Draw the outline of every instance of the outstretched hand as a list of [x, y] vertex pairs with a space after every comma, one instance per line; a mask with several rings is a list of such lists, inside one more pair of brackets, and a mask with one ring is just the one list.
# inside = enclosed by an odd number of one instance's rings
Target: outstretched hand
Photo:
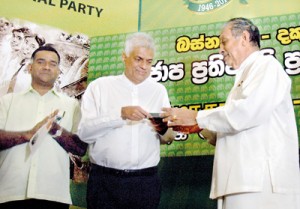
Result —
[[189, 126], [196, 125], [197, 123], [196, 119], [197, 115], [197, 111], [187, 109], [183, 108], [162, 108], [163, 112], [161, 115], [164, 118], [163, 121], [168, 123], [169, 126]]
[[156, 132], [160, 134], [160, 135], [164, 135], [168, 129], [168, 125], [166, 121], [165, 123], [162, 118], [156, 118], [150, 117], [149, 119], [152, 125]]
[[161, 114], [164, 118], [164, 120], [162, 121], [168, 122], [168, 126], [172, 127], [174, 131], [178, 131], [179, 132], [188, 134], [193, 133], [198, 133], [203, 129], [198, 126], [198, 124], [196, 120], [197, 115], [197, 111], [181, 108], [163, 108], [163, 113]]

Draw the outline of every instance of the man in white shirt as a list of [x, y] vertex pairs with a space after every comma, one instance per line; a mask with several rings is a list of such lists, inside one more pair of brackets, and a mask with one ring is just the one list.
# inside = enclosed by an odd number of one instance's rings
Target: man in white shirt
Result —
[[169, 126], [183, 126], [197, 124], [209, 133], [215, 133], [216, 143], [210, 198], [218, 198], [218, 209], [225, 209], [300, 209], [299, 192], [300, 188], [299, 157], [298, 151], [299, 147], [295, 117], [291, 94], [291, 81], [279, 62], [271, 55], [264, 55], [260, 48], [260, 36], [258, 28], [250, 21], [244, 18], [232, 18], [224, 27], [220, 36], [220, 52], [224, 57], [225, 63], [237, 70], [234, 86], [231, 90], [224, 106], [209, 110], [196, 111], [172, 108], [164, 108], [165, 119], [170, 121]]
[[[68, 209], [71, 202], [70, 187], [69, 152], [78, 155], [84, 155], [87, 147], [86, 143], [82, 142], [76, 134], [71, 134], [76, 131], [80, 118], [80, 107], [78, 101], [54, 90], [53, 85], [59, 74], [59, 67], [60, 57], [57, 51], [50, 46], [42, 46], [33, 52], [29, 69], [32, 79], [32, 83], [31, 88], [19, 93], [10, 93], [0, 98], [0, 209]], [[32, 144], [30, 140], [33, 136], [37, 136], [36, 141]], [[64, 113], [58, 118], [58, 110]]]
[[122, 75], [114, 76], [101, 77], [90, 83], [87, 88], [83, 96], [81, 109], [82, 111], [82, 118], [79, 127], [79, 135], [81, 139], [89, 144], [89, 156], [92, 163], [92, 168], [89, 177], [87, 188], [87, 209], [98, 209], [113, 208], [118, 209], [127, 208], [136, 209], [157, 208], [159, 203], [161, 186], [157, 172], [157, 168], [160, 158], [160, 144], [172, 141], [175, 137], [175, 133], [164, 122], [161, 126], [152, 122], [150, 113], [160, 113], [163, 106], [170, 106], [168, 95], [165, 87], [150, 78], [151, 66], [154, 56], [154, 42], [151, 36], [145, 33], [135, 33], [127, 38], [125, 45], [125, 52], [121, 55], [126, 69]]

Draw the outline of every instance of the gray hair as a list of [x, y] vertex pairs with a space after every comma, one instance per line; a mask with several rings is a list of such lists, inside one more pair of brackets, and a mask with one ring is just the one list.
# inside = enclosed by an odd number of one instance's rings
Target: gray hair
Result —
[[225, 26], [230, 25], [232, 34], [235, 37], [237, 37], [241, 35], [243, 31], [245, 31], [249, 32], [250, 36], [250, 42], [252, 42], [254, 46], [258, 46], [260, 49], [260, 33], [258, 27], [255, 25], [248, 19], [240, 17], [236, 18], [233, 18], [228, 21]]
[[155, 44], [153, 39], [149, 34], [142, 32], [137, 32], [128, 36], [125, 42], [125, 52], [126, 56], [130, 56], [129, 55], [133, 50], [136, 47], [144, 47], [150, 49], [154, 52], [155, 52]]

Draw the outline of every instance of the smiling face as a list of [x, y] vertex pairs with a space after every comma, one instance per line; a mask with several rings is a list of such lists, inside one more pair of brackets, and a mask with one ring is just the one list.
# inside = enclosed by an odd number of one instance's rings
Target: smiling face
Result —
[[29, 65], [29, 72], [31, 73], [32, 79], [32, 86], [37, 88], [41, 86], [44, 87], [51, 89], [53, 87], [54, 83], [58, 76], [60, 71], [59, 68], [59, 59], [56, 53], [49, 51], [40, 51], [36, 53], [34, 58], [32, 64]]
[[221, 34], [220, 37], [220, 52], [224, 57], [224, 62], [235, 69], [237, 69], [240, 65], [242, 61], [243, 47], [243, 35], [237, 36], [238, 37], [233, 36], [232, 32], [231, 31], [231, 25], [229, 24], [223, 29]]
[[151, 68], [154, 55], [154, 54], [153, 50], [148, 48], [142, 47], [135, 47], [128, 56], [124, 53], [122, 54], [122, 58], [124, 62], [125, 66], [125, 74], [127, 78], [135, 84], [138, 84], [142, 82], [149, 77], [149, 76], [151, 72]]

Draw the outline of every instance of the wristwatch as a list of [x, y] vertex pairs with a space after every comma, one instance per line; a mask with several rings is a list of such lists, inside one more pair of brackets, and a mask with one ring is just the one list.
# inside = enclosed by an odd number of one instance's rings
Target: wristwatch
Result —
[[53, 138], [60, 137], [62, 135], [63, 129], [61, 126], [60, 128], [56, 130], [55, 134], [51, 135]]

